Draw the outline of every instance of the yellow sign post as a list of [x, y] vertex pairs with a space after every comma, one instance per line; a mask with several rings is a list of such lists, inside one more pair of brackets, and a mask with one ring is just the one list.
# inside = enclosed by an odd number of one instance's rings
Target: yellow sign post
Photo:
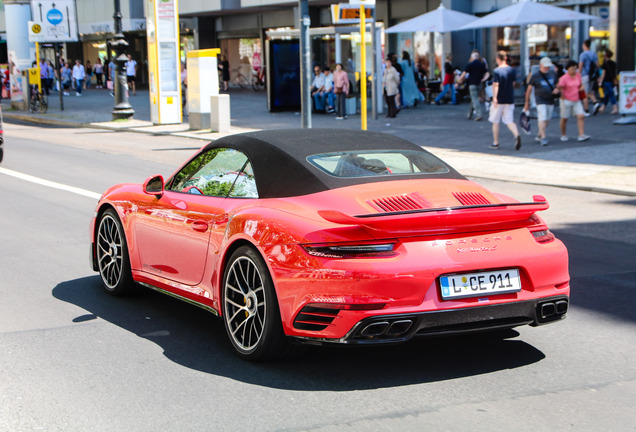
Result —
[[361, 130], [367, 130], [367, 94], [366, 63], [366, 17], [364, 4], [360, 4], [360, 24], [361, 46], [361, 71], [360, 75], [361, 103]]

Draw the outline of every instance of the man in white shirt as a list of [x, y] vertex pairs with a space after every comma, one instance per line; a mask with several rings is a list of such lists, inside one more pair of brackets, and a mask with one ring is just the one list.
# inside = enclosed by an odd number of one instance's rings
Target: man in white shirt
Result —
[[83, 84], [86, 75], [84, 67], [81, 63], [79, 59], [77, 59], [73, 68], [72, 73], [72, 77], [75, 81], [76, 85], [76, 96], [81, 96]]
[[312, 98], [314, 101], [314, 106], [316, 111], [324, 111], [324, 103], [321, 98], [315, 97], [319, 92], [323, 86], [325, 79], [320, 67], [321, 66], [315, 66], [314, 69], [315, 76], [311, 85], [311, 89], [310, 90]]
[[128, 54], [128, 60], [126, 63], [126, 72], [128, 85], [132, 87], [133, 95], [136, 95], [136, 88], [135, 83], [137, 68], [137, 61], [133, 60], [131, 54]]
[[317, 94], [318, 99], [320, 99], [324, 108], [326, 103], [326, 110], [329, 114], [335, 112], [334, 105], [335, 99], [335, 95], [333, 91], [333, 75], [332, 75], [329, 67], [327, 66], [324, 70], [324, 82], [323, 86]]

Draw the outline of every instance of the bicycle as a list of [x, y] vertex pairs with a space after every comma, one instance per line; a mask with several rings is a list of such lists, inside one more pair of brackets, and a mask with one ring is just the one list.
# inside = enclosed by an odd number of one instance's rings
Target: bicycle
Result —
[[240, 70], [240, 68], [237, 68], [232, 71], [236, 72], [235, 79], [236, 84], [242, 89], [244, 89], [249, 85], [249, 81], [248, 80], [245, 76]]
[[29, 112], [36, 113], [38, 112], [42, 114], [46, 113], [48, 109], [48, 101], [45, 94], [43, 94], [35, 85], [35, 88], [31, 88], [31, 96], [29, 104]]
[[258, 91], [260, 88], [264, 88], [266, 87], [264, 66], [257, 69], [256, 68], [252, 70], [252, 86], [254, 91]]

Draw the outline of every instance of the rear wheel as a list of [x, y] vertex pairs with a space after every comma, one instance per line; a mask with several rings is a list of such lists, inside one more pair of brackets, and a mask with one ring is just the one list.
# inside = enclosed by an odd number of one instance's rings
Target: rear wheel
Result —
[[95, 241], [99, 272], [106, 291], [113, 295], [124, 295], [132, 293], [135, 286], [132, 277], [127, 245], [122, 225], [116, 212], [112, 208], [105, 211], [99, 220], [98, 225], [97, 233]]
[[242, 246], [231, 255], [224, 273], [223, 286], [223, 314], [225, 326], [228, 336], [236, 352], [243, 358], [254, 361], [271, 359], [284, 356], [288, 353], [289, 343], [283, 332], [277, 300], [271, 277], [263, 259], [252, 247]]
[[47, 112], [48, 108], [48, 102], [46, 96], [42, 96], [40, 100], [39, 111], [39, 112], [43, 114]]

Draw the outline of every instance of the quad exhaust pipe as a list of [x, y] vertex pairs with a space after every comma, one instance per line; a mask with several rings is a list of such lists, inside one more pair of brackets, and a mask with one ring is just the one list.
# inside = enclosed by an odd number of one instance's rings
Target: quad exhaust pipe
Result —
[[413, 319], [400, 319], [398, 320], [390, 320], [373, 322], [367, 325], [359, 332], [359, 336], [368, 339], [376, 339], [380, 338], [385, 339], [391, 339], [405, 337], [413, 325]]
[[560, 318], [567, 313], [569, 304], [567, 299], [560, 299], [560, 300], [544, 302], [539, 304], [537, 308], [537, 313], [539, 322], [543, 322], [555, 320]]

